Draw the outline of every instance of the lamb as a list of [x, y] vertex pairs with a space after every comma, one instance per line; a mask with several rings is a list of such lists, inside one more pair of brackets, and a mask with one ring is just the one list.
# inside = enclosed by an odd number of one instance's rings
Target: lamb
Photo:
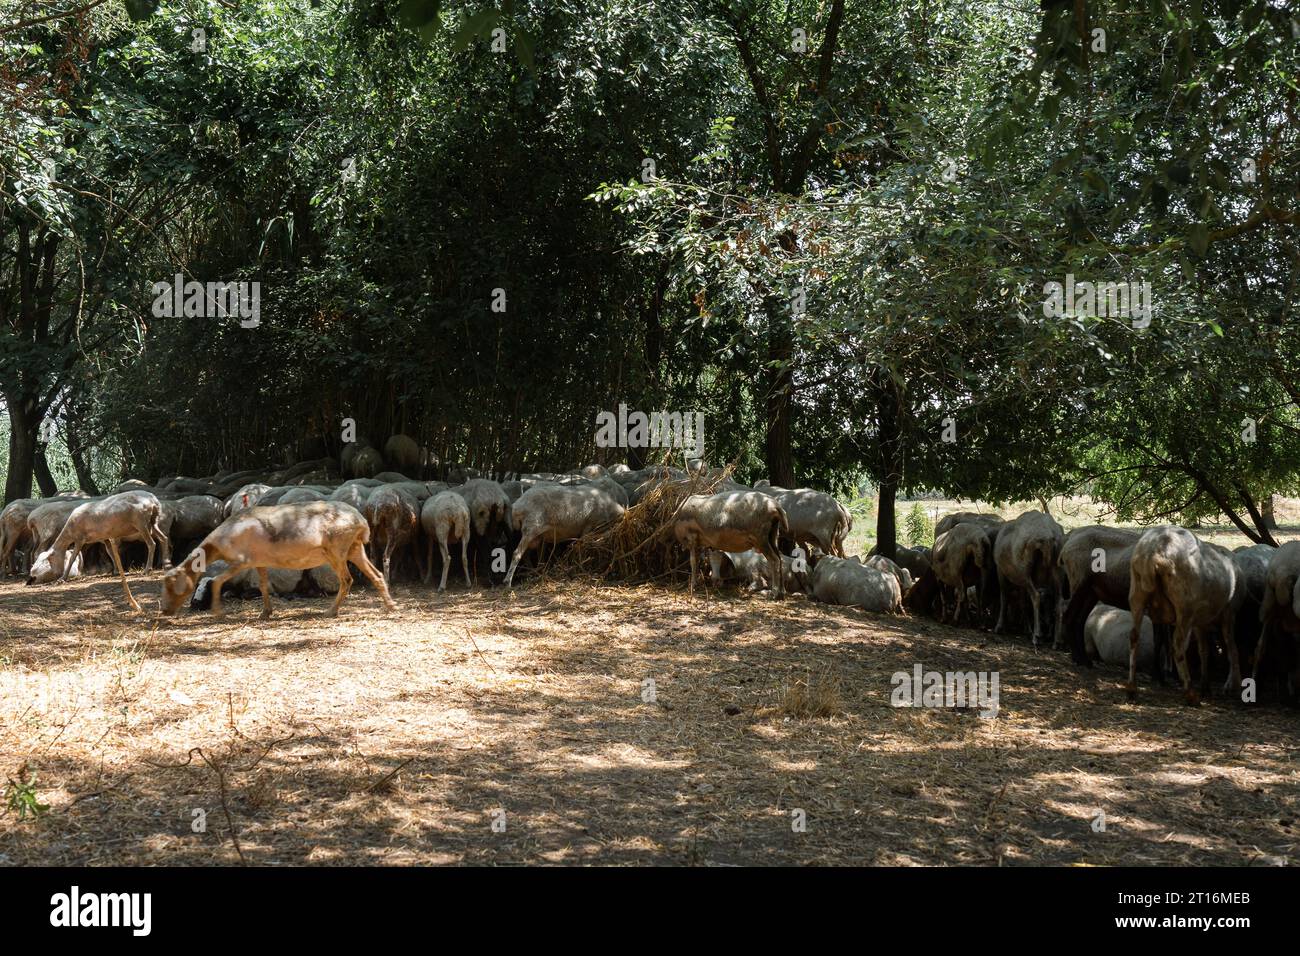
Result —
[[453, 490], [465, 500], [470, 512], [473, 533], [480, 538], [487, 538], [500, 528], [509, 524], [510, 503], [500, 484], [489, 479], [471, 479]]
[[[1073, 530], [1064, 538], [1057, 563], [1064, 573], [1064, 590], [1069, 602], [1061, 601], [1058, 607], [1057, 633], [1070, 644], [1072, 661], [1081, 666], [1090, 666], [1092, 662], [1085, 648], [1084, 625], [1093, 608], [1100, 602], [1121, 609], [1129, 609], [1130, 567], [1133, 548], [1140, 536], [1139, 532], [1100, 525], [1092, 525]], [[1158, 651], [1162, 643], [1161, 632], [1157, 629], [1157, 653], [1153, 656], [1154, 678], [1163, 680]]]
[[445, 591], [450, 565], [449, 541], [459, 541], [461, 545], [462, 563], [467, 588], [471, 587], [468, 553], [470, 514], [468, 505], [462, 496], [452, 491], [443, 491], [423, 502], [420, 520], [428, 542], [424, 584], [429, 584], [432, 575], [433, 545], [436, 537], [442, 560], [442, 573], [439, 591]]
[[57, 536], [64, 526], [69, 515], [78, 507], [85, 502], [80, 500], [53, 498], [33, 509], [28, 516], [28, 534], [32, 544], [33, 553], [39, 553], [49, 549]]
[[[391, 557], [400, 547], [409, 546], [414, 548], [418, 566], [421, 556], [419, 552], [417, 538], [420, 525], [420, 506], [412, 495], [394, 486], [388, 485], [377, 489], [370, 495], [365, 505], [364, 514], [370, 525], [372, 536], [372, 548], [377, 551], [382, 544], [383, 550], [383, 574], [385, 581], [391, 583]], [[420, 577], [424, 577], [424, 568], [418, 568]]]
[[1260, 617], [1267, 585], [1268, 568], [1278, 548], [1264, 543], [1236, 548], [1230, 556], [1235, 565], [1243, 593], [1234, 624], [1234, 637], [1243, 660], [1258, 659], [1258, 646], [1263, 629]]
[[944, 606], [940, 617], [946, 616], [947, 595], [945, 589], [953, 589], [956, 593], [952, 623], [961, 622], [968, 605], [967, 587], [976, 587], [976, 602], [977, 617], [983, 609], [993, 568], [992, 545], [984, 523], [978, 522], [956, 523], [936, 538], [931, 563], [938, 583], [946, 587], [941, 593]]
[[[931, 567], [930, 549], [925, 547], [911, 548], [899, 545], [896, 549], [894, 562], [909, 572], [914, 581], [919, 580]], [[872, 554], [876, 553], [874, 548]]]
[[808, 548], [816, 546], [824, 552], [841, 558], [845, 556], [843, 544], [845, 538], [852, 528], [852, 516], [832, 495], [806, 488], [787, 490], [769, 485], [757, 491], [772, 496], [785, 512], [790, 529], [789, 536], [795, 544]]
[[673, 527], [676, 540], [689, 549], [691, 570], [690, 593], [694, 593], [698, 569], [700, 547], [739, 552], [754, 549], [769, 561], [769, 577], [778, 598], [784, 595], [784, 585], [780, 571], [779, 537], [782, 533], [790, 535], [790, 527], [785, 512], [773, 497], [757, 491], [688, 496], [680, 505], [674, 519]]
[[[1044, 634], [1042, 607], [1045, 592], [1049, 607], [1054, 609], [1059, 598], [1058, 589], [1057, 564], [1064, 537], [1061, 527], [1049, 514], [1030, 510], [1020, 515], [1005, 527], [999, 529], [993, 552], [999, 583], [999, 612], [995, 632], [1004, 634], [1009, 589], [1014, 587], [1028, 592], [1033, 610], [1032, 642], [1035, 648]], [[1058, 630], [1053, 647], [1060, 647], [1062, 636]]]
[[902, 613], [902, 595], [897, 576], [889, 571], [863, 564], [859, 558], [845, 559], [827, 556], [818, 560], [812, 574], [812, 594], [815, 599], [826, 603], [857, 607], [864, 610], [897, 613]]
[[[38, 554], [33, 560], [25, 584], [29, 586], [33, 584], [45, 584], [62, 576], [68, 579], [80, 578], [85, 570], [84, 564], [85, 554], [80, 554], [67, 563], [66, 575], [60, 570], [55, 570], [56, 563], [55, 553], [52, 548]], [[61, 562], [57, 567], [62, 568]]]
[[513, 527], [521, 536], [505, 578], [506, 587], [510, 587], [520, 560], [532, 548], [544, 542], [557, 543], [578, 538], [593, 530], [621, 519], [626, 509], [602, 489], [587, 485], [578, 486], [538, 485], [525, 492], [514, 505], [510, 512]]
[[353, 474], [353, 463], [357, 455], [365, 449], [370, 447], [369, 441], [359, 436], [356, 440], [345, 444], [341, 450], [340, 457], [340, 465], [342, 473], [345, 477]]
[[193, 593], [203, 569], [220, 560], [228, 563], [227, 569], [212, 581], [212, 609], [215, 616], [222, 616], [220, 591], [226, 580], [248, 568], [257, 568], [263, 599], [263, 619], [271, 616], [267, 568], [307, 570], [327, 563], [341, 584], [329, 614], [335, 617], [353, 582], [347, 563], [355, 565], [377, 588], [388, 610], [396, 610], [385, 581], [364, 552], [371, 535], [365, 518], [353, 508], [339, 502], [314, 502], [300, 505], [254, 506], [227, 520], [204, 539], [188, 558], [165, 575], [159, 604], [162, 615], [173, 615]]
[[[1085, 624], [1084, 634], [1085, 646], [1090, 657], [1115, 665], [1127, 665], [1130, 653], [1130, 637], [1132, 629], [1132, 614], [1128, 611], [1097, 603], [1090, 613]], [[1155, 652], [1155, 637], [1151, 619], [1143, 620], [1138, 650], [1138, 666], [1150, 667], [1154, 662]]]
[[[1221, 550], [1201, 543], [1191, 532], [1176, 526], [1159, 526], [1143, 533], [1132, 552], [1129, 602], [1133, 618], [1130, 640], [1129, 699], [1136, 699], [1136, 671], [1141, 623], [1149, 615], [1154, 623], [1174, 624], [1173, 655], [1188, 703], [1197, 705], [1202, 694], [1209, 694], [1210, 658], [1209, 628], [1217, 626], [1228, 654], [1230, 666], [1230, 687], [1241, 688], [1241, 670], [1233, 632], [1234, 618], [1242, 593], [1233, 561]], [[1186, 654], [1191, 638], [1197, 638], [1201, 667], [1201, 695], [1192, 688]]]
[[166, 539], [159, 525], [162, 505], [151, 492], [131, 491], [79, 504], [70, 514], [52, 545], [44, 567], [39, 561], [33, 568], [29, 581], [43, 577], [53, 571], [61, 580], [66, 578], [86, 544], [104, 542], [120, 577], [129, 604], [135, 612], [142, 610], [130, 590], [119, 554], [118, 541], [129, 538], [143, 539], [148, 549], [146, 568], [152, 567], [155, 542], [165, 543]]

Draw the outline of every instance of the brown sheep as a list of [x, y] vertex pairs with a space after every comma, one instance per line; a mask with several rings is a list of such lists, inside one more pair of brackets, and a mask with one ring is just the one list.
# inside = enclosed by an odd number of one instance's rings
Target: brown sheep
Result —
[[254, 506], [226, 520], [203, 540], [192, 554], [165, 575], [159, 604], [162, 615], [173, 615], [193, 593], [204, 570], [219, 560], [227, 563], [227, 568], [211, 582], [212, 614], [222, 617], [221, 588], [228, 579], [251, 567], [257, 570], [263, 598], [263, 619], [271, 616], [268, 569], [308, 570], [327, 563], [341, 584], [330, 612], [335, 617], [353, 582], [347, 563], [357, 566], [376, 587], [389, 610], [396, 609], [384, 580], [364, 552], [371, 533], [364, 517], [350, 506], [335, 502], [314, 502], [296, 505]]
[[701, 547], [733, 552], [757, 550], [769, 562], [769, 580], [773, 582], [776, 598], [785, 596], [778, 536], [790, 533], [788, 521], [784, 511], [772, 497], [759, 492], [731, 492], [712, 495], [692, 495], [683, 500], [675, 515], [673, 525], [675, 539], [689, 551], [691, 568], [690, 593], [694, 593]]

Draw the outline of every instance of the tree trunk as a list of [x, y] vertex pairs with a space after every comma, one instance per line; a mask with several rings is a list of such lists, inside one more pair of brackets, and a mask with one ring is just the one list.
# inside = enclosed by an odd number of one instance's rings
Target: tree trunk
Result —
[[1265, 528], [1271, 531], [1276, 531], [1278, 528], [1274, 512], [1274, 496], [1270, 494], [1261, 499], [1260, 508]]
[[57, 485], [51, 473], [45, 454], [44, 446], [38, 445], [34, 453], [33, 472], [39, 488], [43, 497], [51, 497], [58, 492]]
[[4, 501], [6, 505], [14, 500], [30, 497], [36, 452], [36, 431], [24, 409], [22, 404], [7, 396], [6, 401], [10, 415], [8, 471], [6, 480]]
[[[100, 493], [86, 457], [86, 450], [83, 443], [79, 428], [73, 415], [69, 415], [67, 419], [66, 437], [70, 457], [77, 477], [79, 488], [97, 497]], [[325, 457], [322, 449], [322, 454], [315, 457]]]
[[882, 367], [875, 366], [869, 374], [877, 405], [878, 431], [877, 435], [879, 471], [878, 478], [877, 539], [875, 551], [891, 560], [895, 559], [897, 552], [897, 527], [895, 509], [897, 491], [903, 475], [902, 433], [901, 420], [902, 399], [897, 384]]
[[783, 310], [785, 302], [769, 308], [769, 316], [766, 380], [766, 417], [765, 458], [770, 482], [778, 487], [792, 488], [796, 486], [792, 455], [793, 371], [793, 331], [790, 318]]
[[895, 560], [897, 553], [896, 499], [898, 481], [895, 475], [891, 474], [880, 482], [878, 488], [876, 538], [875, 552], [891, 560]]

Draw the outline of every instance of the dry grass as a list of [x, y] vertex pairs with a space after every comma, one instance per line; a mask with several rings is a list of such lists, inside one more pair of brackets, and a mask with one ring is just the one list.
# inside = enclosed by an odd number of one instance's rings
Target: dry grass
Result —
[[679, 481], [662, 483], [648, 492], [640, 502], [628, 508], [617, 523], [585, 535], [566, 550], [553, 570], [562, 576], [591, 575], [598, 579], [632, 583], [654, 582], [676, 575], [690, 564], [680, 548], [674, 547], [673, 522], [681, 503], [692, 494], [713, 494], [721, 483], [732, 474], [732, 465], [712, 477], [694, 476]]
[[[1144, 688], [1138, 704], [1124, 703], [1118, 671], [1076, 672], [1061, 653], [1035, 652], [1024, 642], [935, 624], [763, 597], [688, 600], [680, 587], [547, 584], [507, 592], [395, 588], [401, 611], [387, 616], [372, 593], [354, 591], [338, 620], [322, 616], [325, 601], [278, 601], [272, 621], [258, 621], [258, 602], [232, 601], [224, 623], [198, 613], [162, 623], [123, 612], [119, 585], [103, 576], [46, 589], [0, 583], [0, 782], [27, 764], [46, 812], [34, 820], [0, 815], [1, 864], [901, 864], [1267, 864], [1300, 858], [1297, 713], [1274, 707], [1214, 703], [1188, 710], [1173, 691]], [[1002, 712], [988, 721], [970, 711], [892, 708], [890, 676], [918, 662], [927, 669], [999, 671]], [[807, 832], [793, 832], [793, 810], [806, 811]], [[1091, 829], [1098, 810], [1106, 814], [1106, 832]]]

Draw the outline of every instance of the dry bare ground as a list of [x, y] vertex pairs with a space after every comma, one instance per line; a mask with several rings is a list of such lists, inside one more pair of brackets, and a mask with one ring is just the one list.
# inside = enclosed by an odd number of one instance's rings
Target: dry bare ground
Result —
[[[276, 618], [261, 623], [258, 602], [230, 601], [226, 622], [198, 612], [165, 622], [125, 613], [118, 583], [103, 577], [43, 589], [0, 583], [0, 779], [30, 780], [47, 811], [35, 819], [0, 809], [0, 863], [9, 864], [978, 864], [1280, 864], [1298, 859], [1297, 713], [1282, 708], [1213, 702], [1193, 711], [1173, 691], [1145, 687], [1137, 705], [1124, 703], [1117, 670], [1077, 671], [1064, 655], [974, 631], [759, 596], [690, 601], [680, 589], [549, 584], [516, 591], [447, 592], [397, 587], [400, 612], [387, 616], [372, 592], [354, 591], [338, 620], [322, 616], [322, 600], [276, 601]], [[967, 711], [890, 707], [891, 675], [920, 662], [926, 669], [1000, 672], [1001, 712], [993, 721]], [[796, 809], [806, 813], [805, 833], [791, 826]], [[138, 588], [156, 594], [157, 576]]]

